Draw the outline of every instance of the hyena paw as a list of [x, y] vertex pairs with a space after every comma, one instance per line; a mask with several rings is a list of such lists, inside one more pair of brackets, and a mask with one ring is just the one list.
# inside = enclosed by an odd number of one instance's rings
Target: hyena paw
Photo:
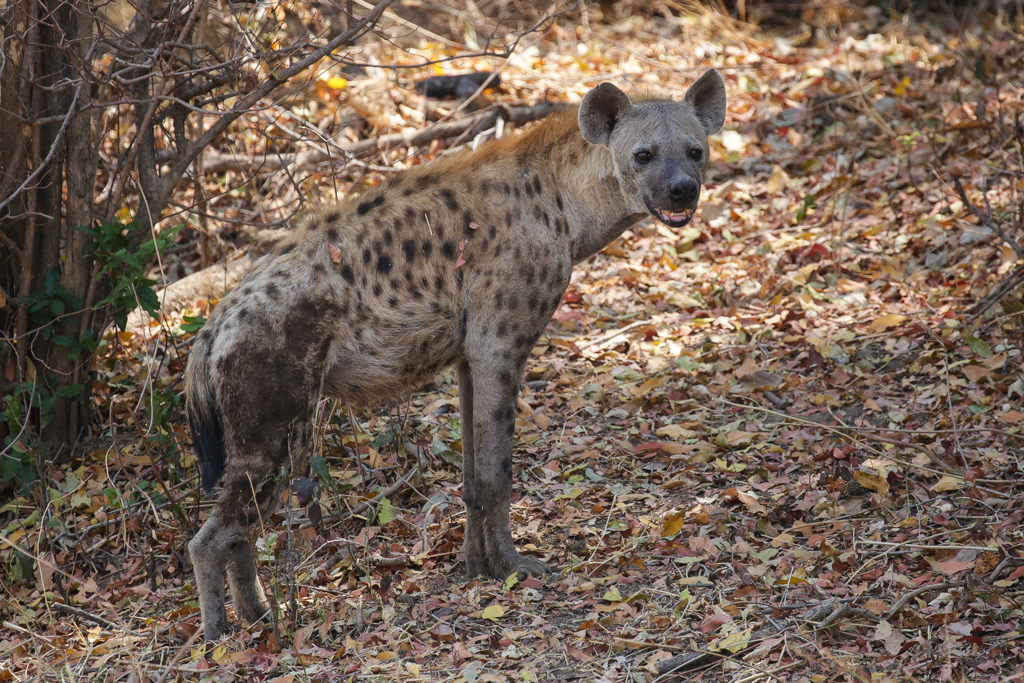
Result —
[[528, 576], [532, 576], [539, 579], [543, 579], [547, 576], [556, 573], [551, 567], [532, 556], [520, 555], [518, 566], [518, 579], [523, 580]]

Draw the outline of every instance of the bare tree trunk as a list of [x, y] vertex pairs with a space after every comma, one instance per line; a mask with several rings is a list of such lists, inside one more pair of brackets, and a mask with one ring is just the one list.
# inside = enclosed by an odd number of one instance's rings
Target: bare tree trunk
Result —
[[[65, 320], [64, 324], [70, 336], [79, 340], [89, 327], [91, 304], [89, 294], [93, 284], [94, 271], [93, 258], [86, 254], [90, 236], [78, 228], [87, 227], [91, 225], [96, 161], [93, 157], [93, 141], [91, 118], [85, 110], [90, 96], [89, 89], [84, 83], [78, 87], [76, 110], [68, 128], [66, 149], [67, 159], [65, 171], [67, 190], [64, 242], [65, 257], [61, 282], [67, 292], [84, 303], [83, 311]], [[67, 69], [75, 77], [89, 69], [88, 57], [92, 46], [92, 25], [87, 1], [75, 0], [63, 6], [69, 13], [65, 39], [71, 44], [65, 53], [68, 60]], [[56, 448], [63, 444], [72, 444], [77, 440], [80, 423], [80, 412], [84, 405], [81, 399], [57, 399], [50, 427], [44, 434], [53, 457], [57, 457]], [[89, 361], [87, 356], [72, 359], [66, 348], [52, 343], [49, 350], [49, 365], [57, 374], [61, 387], [81, 384], [83, 364]], [[71, 449], [67, 448], [62, 455], [69, 458]]]

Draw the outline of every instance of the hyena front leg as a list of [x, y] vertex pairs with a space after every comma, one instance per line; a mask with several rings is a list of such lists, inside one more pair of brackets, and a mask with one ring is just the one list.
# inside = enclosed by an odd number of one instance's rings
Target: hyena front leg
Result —
[[[515, 550], [510, 528], [510, 503], [512, 484], [512, 454], [517, 400], [520, 381], [531, 344], [525, 345], [526, 352], [518, 351], [519, 358], [508, 359], [497, 353], [469, 362], [471, 393], [471, 458], [465, 459], [464, 496], [469, 492], [466, 536], [465, 543], [468, 574], [484, 573], [496, 579], [504, 579], [513, 574], [542, 576], [550, 571], [544, 564], [535, 558], [519, 555]], [[464, 432], [463, 445], [467, 443]]]
[[463, 482], [462, 497], [467, 509], [467, 519], [463, 552], [468, 577], [487, 573], [482, 531], [483, 525], [483, 514], [477, 504], [477, 487], [475, 461], [473, 394], [472, 373], [468, 362], [464, 360], [458, 364], [458, 369], [463, 465]]

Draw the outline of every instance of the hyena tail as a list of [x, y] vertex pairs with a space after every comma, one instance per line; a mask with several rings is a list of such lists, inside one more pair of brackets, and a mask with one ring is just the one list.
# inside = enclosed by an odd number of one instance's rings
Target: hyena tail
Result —
[[222, 417], [217, 403], [215, 387], [209, 372], [209, 346], [205, 335], [199, 335], [190, 354], [185, 374], [186, 411], [194, 448], [199, 462], [201, 473], [201, 484], [204, 491], [210, 492], [223, 473], [225, 461], [224, 432]]

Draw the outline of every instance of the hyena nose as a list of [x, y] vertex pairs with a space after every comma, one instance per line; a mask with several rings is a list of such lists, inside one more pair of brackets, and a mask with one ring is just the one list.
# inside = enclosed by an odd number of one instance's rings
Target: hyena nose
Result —
[[698, 184], [691, 178], [685, 177], [671, 183], [669, 189], [669, 193], [674, 200], [687, 203], [693, 202], [697, 199], [698, 191]]

